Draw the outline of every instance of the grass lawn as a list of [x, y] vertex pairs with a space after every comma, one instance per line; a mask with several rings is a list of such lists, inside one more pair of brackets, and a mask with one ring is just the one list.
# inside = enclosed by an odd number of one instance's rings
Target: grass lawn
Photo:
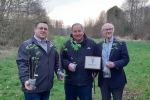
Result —
[[[127, 81], [128, 83], [126, 84], [123, 96], [123, 100], [134, 100], [132, 99], [141, 100], [150, 100], [150, 43], [146, 42], [142, 42], [126, 41], [127, 46], [130, 58], [130, 60], [129, 64], [125, 67], [124, 68], [127, 77]], [[13, 49], [9, 50], [0, 50], [0, 100], [24, 100], [24, 95], [22, 91], [21, 90], [21, 85], [18, 76], [18, 69], [15, 61], [16, 59], [17, 51], [16, 49]], [[54, 86], [52, 90], [51, 89], [50, 100], [65, 100], [64, 85], [64, 81], [60, 82], [56, 80], [56, 78], [55, 76], [54, 82]], [[95, 79], [96, 83], [96, 93], [95, 95], [93, 90], [93, 100], [101, 100], [100, 90], [98, 86], [97, 85], [97, 78]], [[99, 42], [103, 40], [97, 39], [93, 39], [97, 42]]]

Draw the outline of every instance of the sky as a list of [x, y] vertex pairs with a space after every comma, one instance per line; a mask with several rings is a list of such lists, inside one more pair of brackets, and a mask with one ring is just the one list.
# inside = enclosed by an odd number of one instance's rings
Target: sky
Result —
[[52, 19], [58, 20], [62, 20], [64, 26], [68, 26], [68, 25], [72, 26], [72, 24], [77, 23], [85, 24], [84, 23], [85, 20], [86, 22], [89, 18], [94, 19], [98, 18], [99, 14], [100, 16], [101, 11], [106, 11], [112, 7], [115, 6], [121, 7], [121, 6], [125, 0], [48, 0], [48, 2], [45, 2], [44, 5], [46, 8], [48, 12], [49, 17]]

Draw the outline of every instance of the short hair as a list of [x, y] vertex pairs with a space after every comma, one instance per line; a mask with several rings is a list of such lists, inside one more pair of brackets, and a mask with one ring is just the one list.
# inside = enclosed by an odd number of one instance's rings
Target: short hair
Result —
[[114, 30], [115, 30], [114, 25], [111, 23], [105, 23], [102, 27], [101, 31], [103, 31], [103, 29], [104, 25], [109, 24], [111, 25]]
[[78, 23], [76, 23], [72, 25], [71, 31], [72, 31], [74, 26], [76, 25], [80, 25], [82, 29], [83, 32], [84, 30], [84, 26], [83, 28], [82, 24]]
[[40, 21], [36, 23], [35, 26], [36, 27], [39, 25], [37, 24], [43, 23], [47, 24], [47, 25], [49, 24], [45, 21]]

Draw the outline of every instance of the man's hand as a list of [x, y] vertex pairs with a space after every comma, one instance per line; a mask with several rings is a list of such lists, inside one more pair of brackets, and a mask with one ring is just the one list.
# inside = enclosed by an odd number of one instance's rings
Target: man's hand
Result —
[[113, 62], [109, 61], [110, 62], [106, 63], [105, 67], [106, 66], [110, 68], [114, 68], [115, 66], [115, 64]]
[[56, 79], [59, 81], [63, 81], [64, 79], [64, 74], [62, 72], [63, 78], [61, 79]]
[[97, 74], [97, 73], [93, 72], [95, 73], [92, 73], [93, 80], [96, 76]]
[[68, 66], [68, 69], [73, 72], [75, 72], [75, 70], [72, 66], [72, 64], [71, 62]]
[[24, 84], [26, 89], [31, 91], [36, 89], [36, 86], [34, 89], [30, 88], [29, 87], [29, 81], [26, 81], [25, 84]]

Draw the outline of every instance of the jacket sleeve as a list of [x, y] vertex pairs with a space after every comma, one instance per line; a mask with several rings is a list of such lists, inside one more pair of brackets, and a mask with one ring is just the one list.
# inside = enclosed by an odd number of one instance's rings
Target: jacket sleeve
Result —
[[115, 67], [115, 68], [119, 68], [123, 67], [127, 65], [129, 61], [129, 57], [127, 49], [126, 44], [123, 40], [122, 42], [120, 54], [120, 59], [116, 61], [114, 61]]
[[68, 66], [71, 62], [67, 59], [68, 55], [67, 56], [67, 51], [65, 51], [63, 50], [61, 57], [62, 67], [63, 69], [68, 70]]
[[100, 54], [100, 49], [99, 49], [97, 44], [95, 42], [94, 47], [95, 51], [94, 49], [95, 52], [94, 53], [94, 56], [99, 56]]
[[59, 59], [59, 53], [58, 55], [57, 51], [55, 51], [55, 71], [56, 75], [59, 68], [59, 62], [60, 64]]
[[[100, 57], [100, 49], [98, 48], [98, 44], [94, 43], [94, 56]], [[99, 71], [100, 70], [93, 70], [93, 73], [96, 73], [96, 76], [94, 77], [96, 77]]]
[[25, 81], [27, 81], [29, 78], [29, 71], [28, 56], [28, 51], [27, 51], [25, 46], [22, 44], [21, 44], [19, 48], [17, 57], [16, 62], [18, 66], [18, 69], [19, 73], [18, 71], [20, 82], [21, 80], [22, 85], [24, 85]]

